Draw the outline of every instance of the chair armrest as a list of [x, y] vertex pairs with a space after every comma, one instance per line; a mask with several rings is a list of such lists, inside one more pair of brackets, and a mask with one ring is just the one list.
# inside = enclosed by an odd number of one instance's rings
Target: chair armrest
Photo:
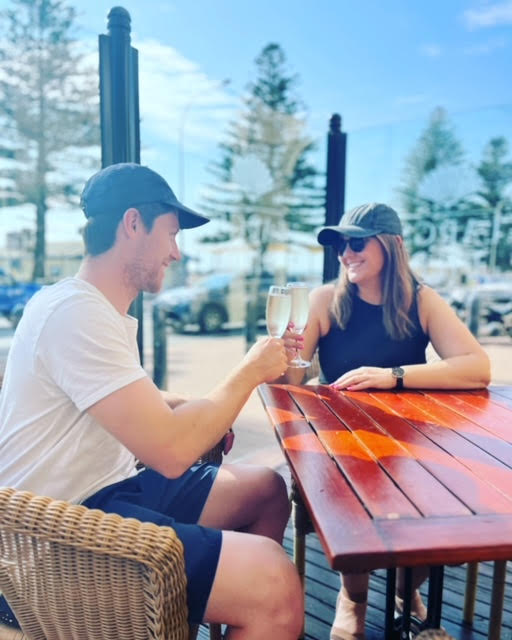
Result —
[[173, 529], [120, 516], [9, 488], [0, 490], [0, 589], [6, 597], [25, 633], [32, 638], [92, 638], [103, 640], [125, 637], [145, 637], [179, 640], [188, 639], [186, 584], [182, 545]]

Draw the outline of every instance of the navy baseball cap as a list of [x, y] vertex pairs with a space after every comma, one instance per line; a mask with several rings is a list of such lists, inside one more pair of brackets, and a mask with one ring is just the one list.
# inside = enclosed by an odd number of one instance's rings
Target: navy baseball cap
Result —
[[385, 204], [375, 203], [369, 203], [354, 208], [345, 213], [342, 217], [338, 226], [330, 226], [322, 228], [318, 235], [318, 242], [322, 245], [335, 245], [340, 235], [351, 237], [359, 237], [363, 238], [382, 234], [403, 235], [401, 222], [395, 210]]
[[88, 179], [82, 192], [81, 199], [81, 207], [86, 217], [91, 218], [106, 216], [117, 216], [120, 220], [126, 210], [133, 207], [142, 209], [146, 212], [155, 216], [166, 213], [176, 213], [178, 217], [181, 228], [194, 228], [209, 222], [208, 218], [197, 213], [180, 203], [168, 184], [159, 174], [147, 167], [134, 163], [117, 163], [109, 166], [101, 170]]

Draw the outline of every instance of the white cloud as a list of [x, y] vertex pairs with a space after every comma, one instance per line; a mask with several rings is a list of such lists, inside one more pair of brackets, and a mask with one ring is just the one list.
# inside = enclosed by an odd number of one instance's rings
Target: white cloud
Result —
[[427, 44], [420, 46], [420, 53], [428, 57], [438, 57], [442, 54], [442, 50], [440, 46], [434, 43], [430, 43], [432, 44]]
[[469, 9], [464, 12], [464, 20], [469, 29], [475, 29], [503, 25], [512, 24], [512, 0], [507, 0], [500, 3], [489, 4], [479, 9]]
[[138, 42], [140, 66], [139, 71], [139, 88], [141, 117], [146, 130], [164, 142], [178, 142], [186, 127], [187, 150], [199, 149], [206, 143], [217, 141], [238, 106], [238, 100], [225, 90], [225, 82], [221, 79], [212, 79], [202, 70], [198, 64], [186, 58], [175, 49], [153, 40]]

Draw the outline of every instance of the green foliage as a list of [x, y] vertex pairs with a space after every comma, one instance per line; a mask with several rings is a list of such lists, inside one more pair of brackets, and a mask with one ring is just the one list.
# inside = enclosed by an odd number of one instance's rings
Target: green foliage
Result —
[[497, 268], [503, 270], [510, 270], [512, 266], [512, 200], [506, 189], [512, 184], [512, 160], [508, 155], [509, 150], [506, 137], [500, 136], [491, 139], [484, 149], [482, 159], [477, 168], [477, 172], [480, 177], [482, 186], [477, 192], [477, 196], [485, 203], [483, 209], [492, 222], [491, 246], [489, 262], [491, 269]]
[[223, 142], [219, 145], [220, 159], [209, 168], [216, 181], [210, 185], [203, 207], [211, 216], [224, 223], [217, 237], [209, 237], [208, 241], [224, 241], [229, 237], [243, 237], [247, 244], [257, 252], [260, 272], [264, 269], [264, 257], [271, 242], [285, 240], [289, 229], [310, 232], [321, 222], [324, 191], [318, 187], [318, 172], [309, 161], [309, 156], [315, 145], [305, 132], [304, 106], [296, 94], [298, 77], [287, 72], [285, 55], [279, 44], [267, 44], [256, 60], [256, 79], [248, 85], [248, 92], [242, 112], [237, 120], [230, 123]]
[[511, 269], [512, 229], [512, 205], [507, 190], [512, 182], [512, 163], [508, 157], [508, 144], [504, 137], [492, 138], [484, 148], [482, 158], [475, 171], [466, 162], [462, 146], [443, 109], [436, 109], [406, 161], [403, 186], [399, 190], [406, 213], [406, 237], [409, 250], [413, 254], [419, 251], [431, 256], [446, 259], [449, 266], [454, 245], [459, 244], [463, 249], [466, 259], [474, 264], [487, 263], [490, 268]]
[[508, 144], [506, 138], [502, 137], [497, 137], [491, 139], [484, 149], [482, 160], [477, 168], [477, 172], [482, 181], [483, 187], [477, 193], [486, 203], [491, 208], [495, 207], [502, 203], [509, 207], [511, 203], [510, 197], [505, 194], [505, 189], [512, 181], [512, 160], [507, 160], [508, 148]]
[[49, 199], [60, 198], [66, 200], [76, 200], [78, 179], [69, 175], [68, 168], [73, 165], [72, 151], [81, 156], [79, 163], [87, 162], [86, 157], [78, 152], [78, 148], [99, 144], [99, 135], [97, 99], [98, 93], [97, 74], [84, 64], [84, 55], [73, 35], [76, 11], [63, 0], [11, 0], [10, 6], [2, 15], [3, 31], [1, 35], [0, 62], [0, 130], [4, 152], [12, 155], [12, 161], [2, 176], [9, 181], [10, 187], [2, 200], [2, 205], [33, 203], [36, 209], [36, 227], [33, 278], [44, 278], [45, 246], [45, 220]]
[[464, 160], [464, 151], [449, 122], [445, 110], [441, 108], [436, 108], [431, 115], [427, 126], [407, 158], [404, 173], [404, 186], [399, 190], [402, 195], [403, 205], [408, 213], [413, 214], [421, 209], [429, 208], [428, 198], [422, 197], [420, 193], [420, 186], [425, 177], [430, 173], [443, 167], [461, 165]]

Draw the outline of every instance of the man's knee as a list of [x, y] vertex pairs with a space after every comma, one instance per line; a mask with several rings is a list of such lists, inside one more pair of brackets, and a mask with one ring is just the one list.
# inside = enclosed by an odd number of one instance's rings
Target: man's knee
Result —
[[276, 637], [298, 637], [302, 627], [303, 615], [303, 592], [299, 577], [296, 569], [284, 550], [279, 544], [265, 537], [259, 550], [257, 563], [259, 569], [255, 571], [251, 585], [255, 598], [255, 608], [253, 615], [257, 612], [257, 616], [264, 629], [273, 629]]
[[294, 632], [298, 635], [302, 627], [303, 613], [304, 607], [302, 586], [296, 568], [283, 549], [276, 543], [270, 540], [268, 542], [274, 546], [265, 562], [266, 573], [261, 592], [265, 594], [262, 605], [267, 609], [268, 618], [273, 621], [277, 628], [282, 627]]
[[207, 620], [225, 622], [237, 627], [246, 628], [256, 625], [268, 634], [269, 630], [279, 630], [275, 637], [293, 637], [297, 637], [301, 628], [303, 616], [303, 599], [302, 588], [296, 569], [281, 546], [276, 542], [263, 536], [230, 532], [223, 532], [223, 545], [218, 568], [207, 611]]
[[284, 478], [278, 473], [272, 469], [264, 467], [262, 467], [260, 471], [259, 480], [259, 493], [265, 495], [266, 499], [272, 499], [282, 503], [288, 502], [288, 496], [287, 487]]

